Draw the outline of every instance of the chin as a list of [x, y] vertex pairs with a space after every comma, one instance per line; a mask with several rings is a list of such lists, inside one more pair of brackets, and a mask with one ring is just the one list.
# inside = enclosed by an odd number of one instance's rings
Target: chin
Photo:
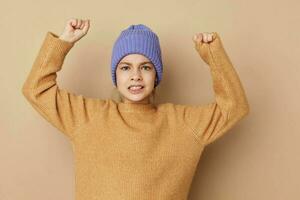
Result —
[[145, 98], [139, 97], [129, 97], [131, 98], [127, 97], [126, 96], [126, 100], [134, 103], [139, 103], [145, 101]]
[[[149, 98], [143, 94], [137, 95], [130, 94], [125, 96], [124, 96], [127, 102], [128, 101], [129, 101], [133, 103], [140, 103], [144, 101], [147, 102], [147, 98]], [[149, 100], [148, 102], [150, 102]]]

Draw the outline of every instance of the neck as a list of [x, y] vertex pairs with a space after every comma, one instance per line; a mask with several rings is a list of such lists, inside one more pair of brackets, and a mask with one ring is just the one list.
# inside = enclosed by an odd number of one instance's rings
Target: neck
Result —
[[149, 104], [150, 102], [150, 98], [149, 97], [147, 98], [142, 99], [144, 100], [138, 101], [132, 101], [124, 97], [122, 98], [121, 98], [123, 103], [128, 103], [143, 104]]
[[138, 103], [130, 102], [114, 102], [117, 106], [120, 111], [133, 112], [145, 112], [154, 111], [156, 110], [156, 106], [153, 104], [149, 102]]

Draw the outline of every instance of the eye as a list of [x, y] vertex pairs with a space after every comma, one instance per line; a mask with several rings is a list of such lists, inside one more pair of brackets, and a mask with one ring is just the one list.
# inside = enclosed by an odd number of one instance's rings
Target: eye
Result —
[[[152, 68], [152, 67], [145, 65], [142, 67], [147, 69], [145, 70], [151, 70]], [[124, 66], [120, 67], [121, 70], [125, 70], [129, 68], [129, 66]]]
[[119, 68], [122, 70], [125, 68], [130, 68], [127, 66], [123, 66]]
[[142, 67], [144, 67], [150, 70], [151, 70], [151, 67], [146, 65], [144, 66]]

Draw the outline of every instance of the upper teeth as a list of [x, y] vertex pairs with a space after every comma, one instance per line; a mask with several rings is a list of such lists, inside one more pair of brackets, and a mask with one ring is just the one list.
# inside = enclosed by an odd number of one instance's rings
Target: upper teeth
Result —
[[128, 88], [132, 89], [133, 88], [134, 89], [138, 89], [143, 87], [141, 86], [131, 86]]

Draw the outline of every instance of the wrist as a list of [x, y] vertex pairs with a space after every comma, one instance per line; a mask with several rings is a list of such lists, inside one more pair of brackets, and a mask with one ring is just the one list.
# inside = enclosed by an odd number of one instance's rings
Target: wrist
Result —
[[67, 38], [62, 35], [58, 37], [60, 38], [59, 39], [64, 41], [65, 42], [73, 43], [72, 42], [71, 40]]

